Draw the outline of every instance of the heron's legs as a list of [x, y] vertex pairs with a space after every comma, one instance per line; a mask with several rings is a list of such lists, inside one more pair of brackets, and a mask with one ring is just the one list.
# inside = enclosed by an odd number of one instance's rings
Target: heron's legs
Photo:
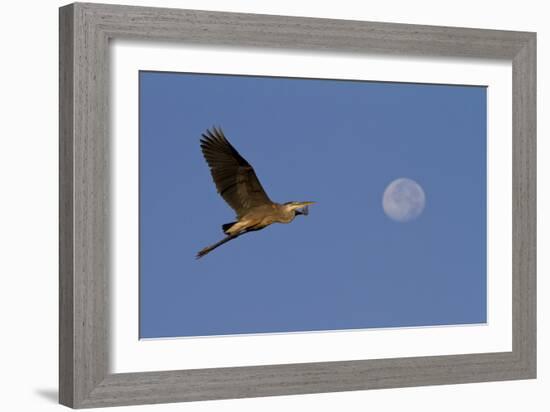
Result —
[[237, 233], [231, 234], [227, 236], [221, 240], [216, 243], [206, 247], [197, 253], [196, 259], [199, 259], [218, 247], [236, 238], [249, 232], [257, 231], [262, 229], [265, 227], [253, 227], [244, 229]]

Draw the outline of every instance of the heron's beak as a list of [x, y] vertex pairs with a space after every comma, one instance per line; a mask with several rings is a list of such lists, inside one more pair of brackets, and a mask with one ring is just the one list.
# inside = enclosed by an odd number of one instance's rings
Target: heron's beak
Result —
[[296, 202], [296, 206], [297, 204], [298, 208], [301, 208], [315, 203], [317, 202], [311, 201], [305, 201], [303, 202]]
[[310, 201], [306, 201], [302, 202], [296, 202], [295, 205], [295, 210], [297, 215], [308, 215], [309, 213], [309, 211], [308, 206], [315, 203], [316, 202]]

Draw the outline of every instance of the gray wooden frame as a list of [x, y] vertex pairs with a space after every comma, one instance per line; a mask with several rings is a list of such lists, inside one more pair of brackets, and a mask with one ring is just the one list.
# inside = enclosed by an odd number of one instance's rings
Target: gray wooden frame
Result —
[[[296, 394], [381, 388], [534, 378], [536, 374], [536, 82], [536, 33], [320, 19], [77, 3], [60, 8], [60, 296], [59, 300], [60, 344], [59, 397], [62, 404], [76, 408]], [[172, 41], [200, 44], [216, 44], [304, 50], [325, 50], [361, 53], [382, 53], [507, 59], [513, 63], [513, 347], [511, 352], [241, 367], [118, 374], [109, 373], [108, 324], [109, 194], [108, 94], [109, 40], [115, 38]]]

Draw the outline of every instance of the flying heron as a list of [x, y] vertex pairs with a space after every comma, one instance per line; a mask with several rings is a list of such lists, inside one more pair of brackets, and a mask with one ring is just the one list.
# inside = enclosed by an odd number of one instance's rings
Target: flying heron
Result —
[[218, 242], [203, 249], [196, 255], [197, 259], [202, 257], [221, 245], [246, 233], [260, 230], [274, 223], [290, 223], [297, 215], [308, 215], [308, 205], [315, 203], [308, 201], [297, 202], [293, 201], [282, 204], [271, 201], [259, 181], [252, 166], [245, 160], [229, 142], [220, 128], [213, 127], [212, 131], [208, 130], [202, 135], [201, 144], [201, 149], [211, 172], [217, 191], [236, 213], [236, 221], [222, 225], [222, 230], [227, 236]]

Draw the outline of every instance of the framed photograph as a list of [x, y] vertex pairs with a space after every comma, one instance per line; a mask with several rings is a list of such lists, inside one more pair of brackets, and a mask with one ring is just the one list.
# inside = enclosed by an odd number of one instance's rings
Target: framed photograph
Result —
[[536, 37], [535, 33], [77, 3], [60, 8], [60, 403], [77, 408], [297, 394], [536, 378]]

